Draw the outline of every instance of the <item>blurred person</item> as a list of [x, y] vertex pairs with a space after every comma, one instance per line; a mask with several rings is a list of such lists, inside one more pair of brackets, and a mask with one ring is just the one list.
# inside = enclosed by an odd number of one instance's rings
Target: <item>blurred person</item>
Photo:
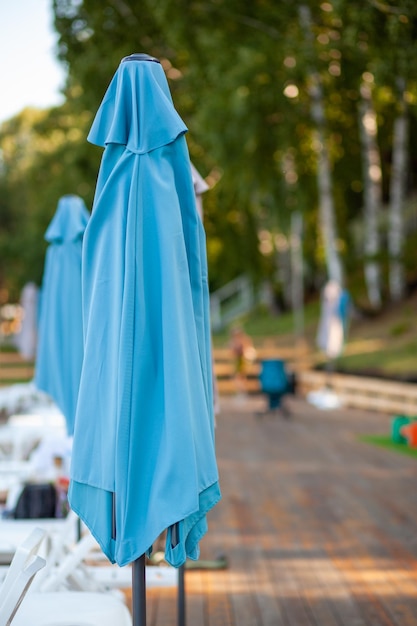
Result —
[[253, 340], [244, 331], [242, 327], [238, 326], [232, 328], [229, 346], [233, 354], [234, 362], [234, 378], [235, 386], [238, 397], [241, 397], [245, 395], [247, 391], [246, 387], [247, 375], [247, 365], [255, 360], [256, 356], [256, 351], [253, 345]]

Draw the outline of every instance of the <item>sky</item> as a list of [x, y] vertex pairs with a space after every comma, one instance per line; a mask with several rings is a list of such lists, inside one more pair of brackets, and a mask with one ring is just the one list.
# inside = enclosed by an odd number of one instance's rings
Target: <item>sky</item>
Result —
[[25, 107], [47, 108], [63, 101], [60, 91], [65, 79], [65, 70], [55, 58], [54, 53], [57, 37], [53, 29], [52, 0], [0, 0], [0, 123], [20, 112]]

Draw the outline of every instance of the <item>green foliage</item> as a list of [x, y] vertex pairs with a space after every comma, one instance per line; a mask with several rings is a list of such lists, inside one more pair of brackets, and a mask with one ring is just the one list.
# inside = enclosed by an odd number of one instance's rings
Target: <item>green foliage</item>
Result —
[[[169, 81], [176, 107], [189, 128], [188, 141], [192, 162], [213, 187], [204, 196], [211, 288], [216, 288], [245, 271], [257, 282], [266, 279], [276, 283], [278, 249], [260, 251], [259, 232], [268, 232], [272, 242], [288, 240], [291, 212], [302, 211], [304, 222], [305, 283], [308, 290], [318, 289], [326, 278], [323, 245], [318, 229], [315, 136], [310, 114], [309, 89], [312, 71], [318, 72], [324, 90], [327, 140], [333, 171], [333, 193], [339, 238], [337, 245], [346, 269], [348, 289], [363, 300], [363, 254], [356, 248], [351, 223], [360, 220], [362, 209], [362, 178], [357, 107], [364, 74], [370, 82], [378, 116], [385, 200], [388, 200], [393, 120], [396, 113], [398, 77], [406, 82], [410, 117], [411, 165], [416, 161], [417, 41], [417, 4], [412, 0], [330, 0], [319, 3], [309, 0], [254, 0], [248, 3], [235, 0], [141, 0], [53, 0], [59, 57], [68, 69], [65, 105], [40, 114], [27, 111], [4, 125], [0, 132], [0, 258], [0, 284], [15, 293], [30, 278], [40, 281], [44, 252], [43, 233], [61, 195], [68, 192], [80, 194], [91, 207], [101, 151], [85, 142], [89, 126], [121, 58], [133, 52], [148, 52], [161, 60]], [[406, 244], [404, 255], [409, 280], [415, 280], [414, 244]], [[300, 22], [300, 9], [304, 5], [311, 9], [311, 36], [308, 42]], [[409, 191], [416, 184], [410, 176]], [[408, 240], [416, 236], [410, 228]]]
[[63, 194], [72, 193], [80, 195], [90, 207], [93, 194], [99, 154], [85, 142], [85, 131], [81, 130], [80, 117], [71, 113], [69, 105], [43, 112], [27, 109], [0, 128], [1, 161], [0, 188], [0, 253], [1, 263], [0, 286], [6, 288], [8, 299], [17, 300], [23, 285], [28, 281], [41, 282], [46, 246], [44, 234], [49, 223], [55, 212], [58, 200]]

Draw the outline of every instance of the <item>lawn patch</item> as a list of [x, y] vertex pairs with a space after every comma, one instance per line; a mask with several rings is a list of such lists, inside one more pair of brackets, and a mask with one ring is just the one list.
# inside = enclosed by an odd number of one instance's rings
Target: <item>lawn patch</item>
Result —
[[407, 444], [399, 443], [395, 443], [389, 435], [384, 436], [376, 435], [362, 435], [358, 437], [360, 441], [383, 447], [390, 450], [416, 458], [417, 458], [417, 448], [410, 448]]

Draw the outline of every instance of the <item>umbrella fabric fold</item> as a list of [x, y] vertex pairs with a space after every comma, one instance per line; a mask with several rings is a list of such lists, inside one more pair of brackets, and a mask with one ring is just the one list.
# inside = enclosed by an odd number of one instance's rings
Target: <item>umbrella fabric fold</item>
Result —
[[49, 245], [46, 252], [40, 297], [37, 354], [36, 358], [34, 382], [37, 387], [51, 396], [65, 417], [68, 434], [72, 436], [83, 355], [82, 311], [81, 302], [81, 273], [82, 239], [89, 217], [84, 201], [76, 195], [66, 195], [60, 198], [55, 214], [46, 231], [45, 238]]
[[167, 528], [166, 558], [175, 566], [183, 564], [186, 557], [198, 558], [198, 542], [206, 531], [206, 513], [221, 498], [215, 457], [208, 286], [204, 228], [196, 210], [190, 163], [184, 133], [188, 130], [175, 110], [161, 64], [129, 59], [121, 63], [98, 110], [88, 140], [105, 148], [100, 168], [91, 218], [85, 233], [83, 253], [83, 281], [84, 357], [75, 427], [69, 496], [72, 509], [83, 519], [110, 560], [124, 566], [150, 550], [157, 537]]

